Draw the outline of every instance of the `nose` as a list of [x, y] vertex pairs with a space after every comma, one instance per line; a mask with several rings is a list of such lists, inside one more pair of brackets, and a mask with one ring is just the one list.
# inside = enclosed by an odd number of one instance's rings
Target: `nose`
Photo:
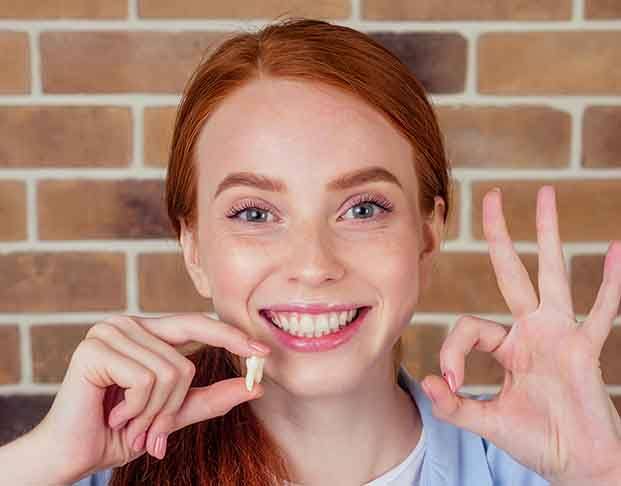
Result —
[[344, 273], [344, 267], [335, 250], [335, 241], [331, 237], [330, 230], [318, 224], [309, 223], [299, 226], [290, 242], [290, 255], [285, 263], [290, 283], [295, 282], [309, 286], [320, 286], [326, 281], [335, 281], [341, 279]]

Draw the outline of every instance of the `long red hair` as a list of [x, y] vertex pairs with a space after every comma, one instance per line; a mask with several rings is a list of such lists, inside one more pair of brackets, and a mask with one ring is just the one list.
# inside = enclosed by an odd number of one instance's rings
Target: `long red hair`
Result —
[[[318, 20], [290, 17], [273, 22], [255, 33], [238, 33], [217, 45], [201, 62], [188, 81], [178, 108], [170, 152], [166, 184], [166, 197], [169, 219], [179, 239], [181, 218], [191, 226], [196, 224], [197, 196], [196, 141], [202, 126], [221, 101], [237, 89], [259, 77], [291, 78], [330, 85], [354, 94], [374, 107], [411, 141], [414, 166], [419, 186], [419, 207], [426, 216], [434, 209], [434, 196], [441, 196], [445, 202], [444, 223], [449, 216], [451, 193], [450, 167], [445, 154], [441, 133], [432, 107], [421, 84], [398, 58], [364, 32]], [[224, 415], [180, 429], [169, 436], [166, 457], [160, 461], [147, 454], [113, 471], [109, 486], [126, 486], [143, 483], [155, 486], [189, 486], [193, 485], [244, 486], [281, 485], [290, 478], [285, 456], [245, 402]], [[241, 376], [239, 358], [224, 349], [205, 347], [187, 356], [197, 367], [192, 386], [206, 386], [221, 380]], [[393, 347], [395, 378], [402, 360], [401, 337]]]

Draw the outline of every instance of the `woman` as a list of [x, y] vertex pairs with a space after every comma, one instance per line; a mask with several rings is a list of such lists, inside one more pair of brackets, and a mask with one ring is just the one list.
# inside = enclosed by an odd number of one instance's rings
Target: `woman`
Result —
[[[50, 412], [31, 433], [0, 449], [3, 477], [15, 484], [76, 484], [225, 485], [307, 484], [316, 485], [604, 485], [621, 483], [621, 422], [601, 379], [597, 360], [619, 305], [621, 290], [621, 244], [613, 243], [607, 253], [603, 283], [587, 321], [576, 326], [563, 263], [553, 188], [543, 187], [537, 196], [540, 300], [512, 246], [502, 214], [500, 192], [492, 191], [483, 198], [484, 228], [500, 289], [516, 321], [511, 328], [472, 316], [461, 317], [443, 345], [440, 362], [445, 377], [430, 376], [417, 384], [401, 364], [400, 336], [410, 321], [422, 290], [430, 283], [433, 257], [438, 253], [451, 204], [449, 169], [436, 119], [422, 87], [398, 59], [361, 32], [320, 21], [293, 18], [225, 41], [196, 71], [187, 87], [176, 120], [166, 186], [169, 215], [182, 247], [186, 267], [200, 295], [212, 298], [218, 321], [198, 313], [155, 318], [115, 316], [94, 325], [76, 350]], [[456, 393], [463, 381], [465, 356], [474, 348], [491, 353], [507, 369], [502, 390], [497, 397], [467, 397]], [[264, 381], [247, 392], [243, 379], [245, 357], [265, 356]], [[192, 341], [207, 345], [183, 357], [183, 347]], [[320, 338], [314, 326], [335, 325]], [[310, 332], [305, 336], [294, 336], [294, 329]]]

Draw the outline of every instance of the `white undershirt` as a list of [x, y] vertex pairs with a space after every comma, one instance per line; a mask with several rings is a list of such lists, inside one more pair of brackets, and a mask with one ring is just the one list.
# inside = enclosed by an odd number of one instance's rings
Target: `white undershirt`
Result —
[[420, 438], [417, 445], [407, 457], [398, 465], [381, 476], [362, 486], [419, 486], [422, 461], [425, 452], [424, 429], [422, 427]]

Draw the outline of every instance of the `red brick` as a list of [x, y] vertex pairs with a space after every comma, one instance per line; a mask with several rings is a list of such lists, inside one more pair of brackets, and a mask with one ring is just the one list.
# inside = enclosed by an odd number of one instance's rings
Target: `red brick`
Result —
[[617, 19], [621, 18], [621, 3], [617, 0], [585, 0], [585, 18], [590, 19]]
[[20, 181], [14, 181], [6, 180], [0, 182], [0, 220], [2, 223], [0, 226], [0, 240], [11, 241], [23, 240], [27, 238], [26, 217], [27, 219], [26, 206], [26, 187], [24, 183]]
[[173, 235], [164, 206], [164, 184], [162, 180], [55, 180], [41, 181], [38, 186], [38, 195], [39, 235], [41, 240], [146, 238], [168, 238]]
[[180, 93], [190, 75], [194, 71], [206, 49], [219, 43], [223, 38], [221, 33], [209, 32], [102, 31], [96, 32], [78, 31], [64, 32], [42, 32], [40, 37], [42, 82], [44, 93], [115, 93], [134, 92], [157, 93]]
[[617, 326], [614, 326], [605, 343], [601, 353], [600, 362], [602, 373], [602, 378], [605, 384], [610, 385], [621, 385], [621, 361], [619, 358], [621, 351], [621, 327]]
[[621, 132], [621, 106], [593, 106], [587, 108], [584, 113], [583, 122], [583, 153], [582, 160], [583, 166], [593, 168], [616, 168], [621, 167], [621, 137], [618, 136]]
[[0, 18], [31, 19], [60, 18], [122, 18], [127, 16], [128, 11], [127, 0], [91, 0], [87, 1], [79, 0], [47, 0], [43, 1], [37, 0], [0, 0]]
[[[602, 283], [603, 271], [605, 252], [601, 254], [597, 255], [576, 255], [571, 258], [571, 280], [572, 298], [574, 306], [574, 311], [579, 314], [587, 315], [593, 306], [599, 289]], [[621, 305], [618, 312], [621, 315]]]
[[5, 31], [0, 33], [0, 66], [2, 66], [0, 73], [0, 94], [22, 94], [30, 92], [30, 82], [29, 41], [27, 33]]
[[168, 158], [174, 127], [175, 118], [177, 109], [174, 105], [170, 107], [157, 107], [145, 108], [144, 113], [144, 161], [145, 165], [159, 167], [166, 167], [168, 164]]
[[73, 106], [0, 106], [0, 133], [4, 134], [0, 150], [0, 167], [11, 168], [34, 167], [114, 167], [127, 165], [131, 157], [131, 114], [129, 108]]
[[181, 253], [151, 253], [138, 255], [138, 266], [140, 309], [146, 312], [213, 312], [212, 300], [203, 298], [197, 291], [187, 271]]
[[428, 93], [458, 93], [463, 91], [465, 86], [467, 41], [461, 34], [440, 32], [427, 33], [417, 32], [367, 32], [371, 37], [394, 54], [405, 64], [421, 83]]
[[32, 325], [31, 330], [31, 342], [33, 381], [37, 383], [61, 383], [66, 372], [72, 355], [80, 341], [84, 338], [91, 325], [63, 324], [45, 324], [43, 325]]
[[538, 189], [544, 185], [551, 185], [555, 188], [560, 237], [563, 242], [586, 241], [608, 241], [614, 239], [621, 239], [621, 225], [610, 224], [618, 219], [619, 207], [621, 207], [621, 179], [579, 180], [493, 180], [474, 183], [472, 187], [472, 231], [475, 239], [484, 240], [482, 221], [482, 202], [484, 194], [494, 187], [500, 187], [502, 191], [503, 211], [509, 232], [514, 241], [536, 241], [536, 202]]
[[168, 18], [236, 18], [246, 20], [253, 18], [275, 18], [283, 14], [324, 19], [347, 19], [350, 15], [350, 2], [346, 0], [337, 0], [307, 2], [301, 1], [294, 2], [285, 0], [263, 0], [259, 2], [252, 0], [240, 0], [233, 2], [224, 2], [196, 0], [180, 0], [173, 2], [162, 0], [139, 0], [139, 15], [143, 17]]
[[366, 20], [477, 20], [567, 20], [571, 18], [572, 7], [571, 0], [528, 0], [517, 2], [510, 0], [499, 0], [495, 1], [483, 0], [451, 0], [440, 2], [436, 0], [418, 0], [414, 2], [406, 0], [362, 0], [361, 9], [361, 17]]
[[617, 395], [611, 397], [614, 404], [619, 414], [621, 415], [621, 395]]
[[418, 322], [408, 326], [404, 331], [402, 335], [403, 359], [403, 363], [413, 377], [420, 381], [426, 376], [430, 374], [441, 375], [441, 371], [439, 365], [439, 353], [443, 342], [447, 334], [448, 327], [439, 325], [419, 323]]
[[14, 325], [3, 325], [0, 326], [0, 348], [2, 351], [0, 354], [0, 385], [15, 384], [19, 383], [21, 378], [20, 340], [18, 327]]
[[113, 311], [124, 310], [126, 305], [125, 255], [119, 253], [74, 252], [64, 253], [49, 252], [31, 253], [19, 252], [0, 255], [0, 312], [36, 312]]
[[438, 106], [437, 112], [442, 130], [447, 141], [447, 150], [453, 166], [460, 167], [486, 168], [490, 167], [513, 168], [535, 168], [562, 167], [568, 165], [571, 133], [571, 116], [565, 112], [541, 106], [482, 107], [469, 106]]
[[478, 88], [480, 92], [488, 94], [531, 95], [558, 94], [563, 95], [612, 95], [621, 93], [621, 69], [618, 69], [618, 61], [621, 56], [621, 31], [584, 31], [525, 32], [503, 33], [486, 33], [480, 36], [478, 47]]
[[[498, 287], [496, 277], [488, 253], [442, 252], [436, 256], [430, 287], [426, 291], [422, 291], [417, 308], [417, 312], [483, 313], [510, 313]], [[537, 277], [537, 262], [536, 255], [526, 254], [520, 256], [525, 265], [530, 276], [536, 287]]]

